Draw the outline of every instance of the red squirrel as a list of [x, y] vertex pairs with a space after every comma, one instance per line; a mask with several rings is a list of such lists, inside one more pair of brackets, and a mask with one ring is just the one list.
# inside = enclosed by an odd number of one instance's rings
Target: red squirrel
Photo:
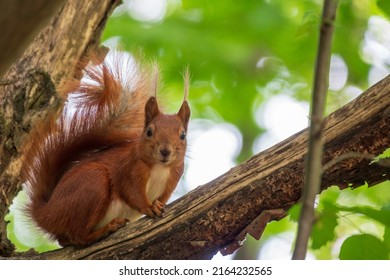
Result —
[[186, 148], [186, 137], [190, 114], [190, 109], [187, 101], [188, 89], [188, 70], [185, 76], [185, 90], [183, 102], [177, 114], [169, 115], [161, 112], [156, 99], [157, 81], [157, 71], [152, 75], [139, 64], [126, 55], [114, 54], [111, 62], [101, 54], [95, 53], [87, 56], [88, 63], [81, 63], [85, 68], [80, 70], [84, 77], [79, 81], [70, 81], [63, 90], [65, 102], [61, 111], [53, 115], [43, 124], [37, 127], [30, 133], [23, 155], [22, 177], [25, 182], [29, 193], [30, 201], [26, 208], [27, 214], [35, 223], [63, 246], [70, 245], [85, 246], [100, 240], [121, 227], [128, 221], [133, 221], [144, 215], [151, 217], [162, 217], [165, 206], [183, 173]]

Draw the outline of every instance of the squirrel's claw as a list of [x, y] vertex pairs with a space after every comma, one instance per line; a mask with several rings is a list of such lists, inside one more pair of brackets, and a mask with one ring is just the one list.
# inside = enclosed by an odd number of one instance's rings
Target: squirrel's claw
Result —
[[160, 217], [162, 217], [164, 212], [165, 212], [164, 206], [165, 205], [160, 202], [160, 201], [156, 199], [153, 203], [151, 209], [155, 215], [155, 216]]
[[146, 215], [152, 218], [161, 217], [162, 217], [164, 212], [165, 212], [164, 205], [160, 201], [156, 199], [150, 207], [145, 209], [142, 212]]

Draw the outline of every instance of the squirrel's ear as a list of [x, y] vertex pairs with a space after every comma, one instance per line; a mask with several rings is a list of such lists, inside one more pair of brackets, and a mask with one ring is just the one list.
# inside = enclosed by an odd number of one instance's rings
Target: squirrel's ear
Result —
[[181, 120], [185, 129], [186, 130], [187, 130], [190, 116], [191, 113], [190, 108], [187, 101], [185, 100], [182, 105], [177, 114], [177, 115]]
[[155, 97], [150, 97], [145, 106], [145, 127], [147, 127], [150, 123], [160, 112], [158, 106], [157, 101]]
[[181, 120], [185, 129], [186, 130], [187, 130], [190, 116], [191, 112], [187, 100], [189, 92], [189, 88], [190, 78], [189, 69], [187, 66], [186, 68], [183, 76], [184, 80], [184, 97], [182, 105], [180, 109], [177, 114], [177, 115]]

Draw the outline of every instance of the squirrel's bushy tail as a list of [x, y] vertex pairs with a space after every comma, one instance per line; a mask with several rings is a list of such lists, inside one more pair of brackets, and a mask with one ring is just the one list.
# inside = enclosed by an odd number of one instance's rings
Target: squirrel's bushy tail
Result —
[[130, 54], [115, 52], [109, 52], [105, 57], [103, 53], [89, 54], [81, 65], [89, 64], [84, 68], [79, 70], [82, 75], [81, 81], [71, 80], [62, 90], [65, 100], [62, 112], [54, 114], [31, 132], [26, 142], [23, 153], [22, 177], [28, 188], [30, 199], [29, 211], [33, 216], [36, 208], [37, 209], [48, 201], [56, 185], [62, 176], [72, 164], [95, 152], [124, 141], [134, 141], [136, 133], [143, 129], [144, 121], [144, 107], [149, 97], [153, 95], [153, 79], [146, 69], [141, 67]]

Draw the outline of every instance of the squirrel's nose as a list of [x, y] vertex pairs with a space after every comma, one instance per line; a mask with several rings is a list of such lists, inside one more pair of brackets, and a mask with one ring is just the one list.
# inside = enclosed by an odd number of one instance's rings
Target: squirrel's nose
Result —
[[161, 150], [160, 148], [160, 152], [163, 157], [166, 157], [170, 155], [171, 154], [171, 150], [166, 148], [162, 148]]

